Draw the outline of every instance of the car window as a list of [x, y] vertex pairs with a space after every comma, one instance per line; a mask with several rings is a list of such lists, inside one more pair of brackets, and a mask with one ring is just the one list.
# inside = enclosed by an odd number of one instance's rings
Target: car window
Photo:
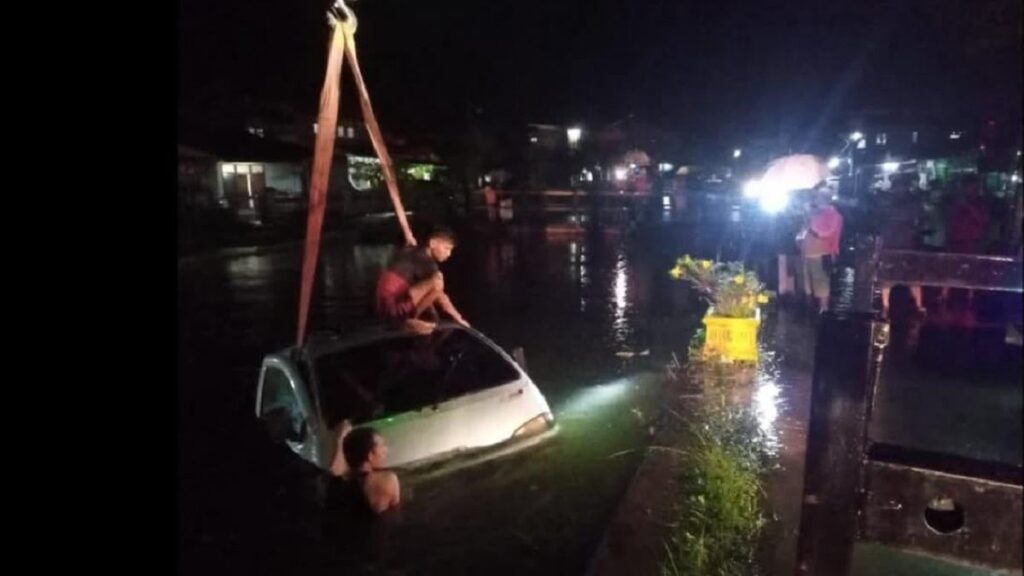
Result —
[[496, 351], [478, 339], [470, 337], [467, 333], [459, 331], [465, 338], [458, 339], [445, 348], [447, 369], [441, 392], [444, 399], [448, 399], [484, 389], [499, 386], [515, 380], [519, 377], [518, 371]]
[[280, 368], [269, 364], [265, 369], [262, 391], [260, 410], [260, 417], [266, 420], [274, 419], [286, 424], [296, 433], [301, 429], [305, 416], [302, 411], [297, 397], [285, 372]]
[[322, 393], [326, 419], [331, 427], [345, 417], [356, 423], [435, 405], [448, 399], [489, 387], [505, 384], [518, 378], [518, 371], [496, 351], [468, 332], [458, 329], [449, 328], [438, 330], [427, 336], [398, 336], [324, 355], [316, 360], [317, 381]]

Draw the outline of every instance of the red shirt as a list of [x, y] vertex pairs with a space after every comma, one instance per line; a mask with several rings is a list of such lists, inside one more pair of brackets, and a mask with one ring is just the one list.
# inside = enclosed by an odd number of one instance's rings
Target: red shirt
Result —
[[842, 216], [833, 206], [829, 205], [816, 211], [810, 219], [809, 228], [814, 237], [805, 239], [805, 255], [811, 256], [824, 255], [836, 255], [839, 251], [839, 245], [843, 222]]

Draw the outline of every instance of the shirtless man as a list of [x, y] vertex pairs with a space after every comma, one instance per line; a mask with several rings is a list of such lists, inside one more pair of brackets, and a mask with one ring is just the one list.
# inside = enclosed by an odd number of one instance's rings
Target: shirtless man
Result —
[[464, 326], [470, 326], [451, 302], [444, 290], [444, 281], [438, 265], [449, 258], [455, 245], [454, 235], [449, 229], [440, 228], [431, 234], [425, 247], [408, 246], [400, 250], [389, 266], [380, 274], [376, 290], [376, 310], [379, 316], [392, 323], [398, 323], [421, 333], [430, 333], [437, 323], [425, 320], [420, 317], [429, 311], [436, 316], [435, 306], [439, 308], [456, 322]]
[[338, 448], [330, 470], [332, 475], [346, 478], [364, 499], [368, 507], [374, 514], [380, 514], [400, 504], [400, 488], [398, 478], [394, 472], [384, 469], [387, 455], [387, 447], [385, 441], [375, 429], [368, 427], [353, 430], [351, 424], [345, 419], [338, 428]]

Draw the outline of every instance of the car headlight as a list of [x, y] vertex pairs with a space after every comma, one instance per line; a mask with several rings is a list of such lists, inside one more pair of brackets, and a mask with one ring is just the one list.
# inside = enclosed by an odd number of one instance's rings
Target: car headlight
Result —
[[526, 422], [515, 431], [512, 437], [517, 438], [532, 436], [546, 431], [552, 427], [553, 421], [553, 416], [549, 413], [544, 413]]

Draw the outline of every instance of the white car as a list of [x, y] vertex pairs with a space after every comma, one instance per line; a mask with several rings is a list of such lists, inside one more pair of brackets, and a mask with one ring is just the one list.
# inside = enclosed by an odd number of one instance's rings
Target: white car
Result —
[[549, 405], [537, 387], [516, 360], [479, 332], [445, 322], [428, 336], [380, 328], [343, 338], [320, 339], [267, 356], [262, 363], [256, 399], [256, 416], [266, 423], [274, 440], [284, 442], [293, 452], [322, 469], [329, 469], [337, 445], [336, 428], [346, 418], [356, 427], [371, 426], [379, 431], [389, 446], [388, 465], [394, 468], [409, 468], [443, 459], [462, 452], [541, 439], [555, 428]]

